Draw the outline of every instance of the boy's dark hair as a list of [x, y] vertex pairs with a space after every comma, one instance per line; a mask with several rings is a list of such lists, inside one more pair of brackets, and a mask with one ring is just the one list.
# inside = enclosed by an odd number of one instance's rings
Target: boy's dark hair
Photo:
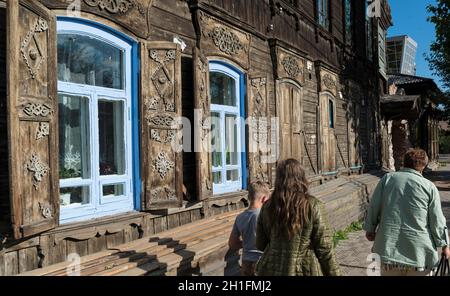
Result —
[[270, 193], [270, 188], [268, 184], [264, 182], [260, 181], [255, 181], [250, 184], [248, 189], [249, 195], [248, 193], [249, 201], [251, 202], [255, 201], [256, 197], [259, 193], [261, 193], [269, 195]]
[[428, 164], [429, 159], [428, 158], [427, 154], [424, 150], [420, 149], [411, 149], [405, 154], [404, 159], [404, 167], [407, 168], [413, 169], [418, 171], [422, 171]]

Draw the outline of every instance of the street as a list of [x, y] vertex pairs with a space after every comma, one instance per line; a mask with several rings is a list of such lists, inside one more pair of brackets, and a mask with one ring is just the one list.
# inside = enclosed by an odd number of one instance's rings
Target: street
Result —
[[[366, 240], [364, 231], [357, 232], [351, 233], [348, 236], [348, 240], [340, 241], [336, 249], [338, 260], [340, 264], [343, 275], [348, 276], [367, 276], [368, 274], [367, 269], [370, 264], [372, 259], [369, 255], [371, 254], [372, 243]], [[450, 164], [442, 167], [437, 171], [430, 173], [429, 178], [435, 183], [439, 190], [442, 203], [443, 212], [447, 219], [447, 225], [450, 226]]]

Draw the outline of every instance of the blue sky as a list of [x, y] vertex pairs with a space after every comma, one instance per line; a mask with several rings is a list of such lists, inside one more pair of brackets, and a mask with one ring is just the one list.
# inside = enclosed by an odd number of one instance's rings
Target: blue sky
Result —
[[429, 68], [428, 64], [424, 57], [425, 53], [429, 54], [429, 48], [431, 43], [435, 37], [434, 24], [427, 22], [428, 13], [426, 7], [430, 4], [436, 4], [437, 0], [391, 0], [389, 1], [391, 8], [394, 26], [389, 29], [388, 36], [403, 35], [408, 35], [414, 39], [418, 43], [417, 64], [417, 76], [421, 76], [425, 77], [434, 78], [437, 84], [441, 85], [439, 80], [437, 77], [433, 77], [432, 72]]

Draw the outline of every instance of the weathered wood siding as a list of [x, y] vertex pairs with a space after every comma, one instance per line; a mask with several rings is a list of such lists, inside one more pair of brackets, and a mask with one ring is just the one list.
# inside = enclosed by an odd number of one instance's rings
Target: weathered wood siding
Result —
[[8, 153], [7, 130], [8, 132], [7, 119], [7, 110], [6, 87], [6, 8], [0, 8], [0, 140], [0, 155], [3, 155], [0, 159], [0, 167], [2, 168], [0, 171], [0, 242], [2, 239], [2, 234], [9, 232], [10, 218], [9, 185], [8, 159], [7, 157]]

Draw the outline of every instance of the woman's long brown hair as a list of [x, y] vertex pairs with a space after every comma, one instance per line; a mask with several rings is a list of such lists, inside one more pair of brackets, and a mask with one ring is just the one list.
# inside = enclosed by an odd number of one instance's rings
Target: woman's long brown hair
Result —
[[288, 159], [283, 161], [278, 165], [277, 169], [275, 187], [274, 191], [268, 203], [267, 208], [270, 214], [275, 220], [275, 226], [290, 239], [294, 236], [296, 231], [303, 227], [308, 221], [309, 210], [308, 199], [308, 183], [303, 169], [299, 161], [292, 159]]

